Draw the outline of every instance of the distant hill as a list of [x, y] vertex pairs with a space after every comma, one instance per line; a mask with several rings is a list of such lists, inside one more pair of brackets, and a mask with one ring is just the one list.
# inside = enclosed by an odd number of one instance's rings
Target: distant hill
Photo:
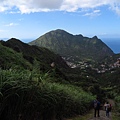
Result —
[[75, 62], [84, 61], [82, 60], [98, 61], [104, 58], [104, 57], [114, 55], [113, 51], [103, 42], [95, 36], [92, 38], [85, 37], [81, 35], [73, 35], [63, 30], [58, 29], [58, 30], [51, 31], [41, 36], [37, 39], [29, 43], [31, 45], [36, 45], [38, 46], [47, 48], [52, 51], [56, 53], [61, 55], [66, 61]]
[[[25, 63], [27, 62], [28, 63], [32, 66], [37, 61], [38, 66], [39, 64], [38, 68], [44, 70], [49, 70], [51, 67], [51, 63], [53, 63], [59, 68], [68, 68], [67, 64], [66, 63], [60, 56], [55, 54], [49, 50], [45, 48], [39, 47], [32, 45], [34, 46], [27, 45], [29, 44], [24, 43], [19, 40], [15, 38], [12, 38], [6, 41], [6, 42], [4, 41], [0, 41], [0, 56], [1, 54], [0, 58], [3, 62], [2, 61], [1, 65], [3, 64], [3, 67], [6, 63], [7, 66], [7, 63], [11, 63], [12, 66], [13, 63], [17, 63], [15, 64], [17, 65], [21, 64], [26, 65]], [[4, 65], [3, 63], [5, 60], [7, 61], [5, 63]]]

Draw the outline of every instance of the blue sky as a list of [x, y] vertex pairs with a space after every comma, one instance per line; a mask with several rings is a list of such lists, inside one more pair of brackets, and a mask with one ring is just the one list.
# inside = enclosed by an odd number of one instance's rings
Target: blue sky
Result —
[[120, 0], [30, 0], [28, 3], [28, 0], [1, 0], [0, 3], [0, 37], [1, 39], [6, 38], [10, 38], [14, 37], [20, 39], [20, 40], [24, 39], [28, 39], [33, 40], [46, 33], [52, 30], [58, 29], [62, 29], [67, 31], [72, 34], [82, 34], [83, 36], [92, 37], [96, 35], [100, 38], [120, 38]]

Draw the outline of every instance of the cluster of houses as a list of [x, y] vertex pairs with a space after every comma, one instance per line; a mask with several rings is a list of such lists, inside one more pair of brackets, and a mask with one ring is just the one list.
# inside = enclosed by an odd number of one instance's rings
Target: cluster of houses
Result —
[[97, 70], [98, 73], [103, 73], [107, 71], [111, 71], [111, 73], [113, 73], [115, 68], [119, 68], [120, 66], [120, 58], [119, 58], [116, 60], [117, 61], [111, 64], [101, 64], [101, 69]]
[[120, 67], [120, 58], [118, 58], [116, 62], [112, 65], [110, 66], [114, 68], [114, 67], [117, 68], [115, 67]]
[[105, 73], [107, 71], [111, 71], [111, 73], [114, 72], [113, 69], [118, 68], [120, 67], [120, 58], [119, 58], [116, 60], [117, 61], [111, 64], [104, 63], [100, 64], [98, 64], [100, 65], [96, 67], [94, 66], [89, 62], [84, 62], [86, 61], [79, 62], [76, 64], [72, 62], [66, 61], [67, 65], [71, 67], [71, 68], [75, 68], [78, 67], [82, 69], [86, 69], [88, 67], [92, 68], [94, 70], [98, 72], [96, 73]]

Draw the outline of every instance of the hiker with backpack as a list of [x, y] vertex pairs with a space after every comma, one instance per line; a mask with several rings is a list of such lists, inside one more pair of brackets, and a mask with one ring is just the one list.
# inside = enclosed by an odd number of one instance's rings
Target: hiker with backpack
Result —
[[100, 108], [100, 103], [97, 97], [95, 101], [94, 99], [94, 117], [98, 116], [99, 118], [100, 116], [100, 112], [99, 114]]
[[105, 112], [106, 111], [106, 107], [107, 103], [105, 101], [104, 108]]
[[109, 117], [109, 113], [111, 110], [111, 104], [110, 106], [109, 102], [107, 102], [106, 107], [106, 116]]

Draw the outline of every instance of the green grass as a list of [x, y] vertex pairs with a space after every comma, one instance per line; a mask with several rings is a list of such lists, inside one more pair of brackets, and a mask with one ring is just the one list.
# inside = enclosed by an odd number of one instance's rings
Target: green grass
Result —
[[[46, 119], [51, 117], [56, 116], [56, 118], [59, 118], [63, 116], [66, 117], [70, 117], [76, 114], [82, 115], [90, 109], [90, 102], [95, 98], [89, 93], [85, 92], [80, 88], [70, 84], [66, 83], [64, 84], [59, 82], [55, 83], [54, 80], [52, 83], [52, 79], [58, 79], [56, 78], [50, 77], [49, 73], [38, 72], [35, 70], [31, 71], [25, 70], [12, 70], [14, 69], [6, 70], [2, 70], [1, 68], [0, 73], [0, 97], [1, 113], [0, 117], [1, 119], [5, 113], [6, 115], [4, 119], [9, 119], [16, 120], [18, 115], [21, 114], [23, 115], [25, 119], [32, 119], [32, 115], [33, 117], [37, 112], [41, 113], [42, 117], [48, 117], [44, 119]], [[45, 116], [44, 115], [46, 112]]]
[[93, 117], [93, 110], [89, 111], [87, 114], [80, 116], [78, 116], [72, 119], [73, 120], [87, 120]]
[[120, 120], [120, 114], [114, 113], [112, 113], [112, 120]]
[[32, 67], [30, 63], [26, 60], [24, 59], [22, 53], [18, 53], [12, 49], [4, 46], [0, 44], [0, 68], [7, 69], [14, 68], [18, 69], [23, 68], [21, 69], [26, 68], [26, 69], [29, 68], [30, 69]]

